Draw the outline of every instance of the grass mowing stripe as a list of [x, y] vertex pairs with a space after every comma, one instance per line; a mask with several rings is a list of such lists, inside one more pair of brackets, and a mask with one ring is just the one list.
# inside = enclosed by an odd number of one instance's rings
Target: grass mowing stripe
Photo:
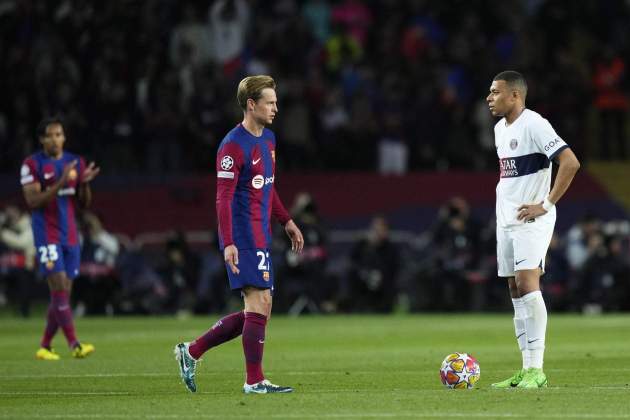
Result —
[[[72, 360], [64, 350], [61, 361], [54, 363], [37, 362], [33, 357], [42, 331], [43, 320], [0, 318], [0, 370], [0, 419], [27, 418], [91, 418], [98, 419], [165, 418], [271, 419], [364, 418], [577, 418], [630, 419], [627, 403], [629, 366], [624, 362], [630, 315], [590, 317], [570, 315], [550, 316], [544, 367], [552, 387], [544, 390], [492, 390], [490, 384], [506, 377], [521, 365], [521, 357], [514, 338], [511, 314], [458, 315], [370, 316], [310, 316], [294, 319], [275, 315], [266, 335], [264, 368], [272, 383], [295, 386], [296, 392], [288, 395], [248, 396], [242, 394], [243, 360], [241, 343], [238, 339], [206, 353], [197, 373], [198, 394], [189, 394], [181, 383], [171, 351], [175, 342], [192, 339], [206, 330], [216, 317], [199, 317], [183, 321], [172, 318], [77, 318], [77, 329], [80, 339], [96, 344], [97, 352], [86, 360]], [[464, 351], [475, 355], [481, 362], [481, 381], [476, 389], [469, 391], [447, 391], [439, 383], [438, 368], [444, 356], [455, 351]], [[53, 343], [62, 348], [65, 340], [60, 333]]]
[[[264, 417], [267, 418], [288, 418], [292, 419], [313, 418], [399, 418], [433, 418], [437, 417], [474, 418], [531, 418], [531, 414], [521, 413], [482, 413], [452, 412], [440, 412], [419, 414], [415, 412], [375, 413], [325, 413], [314, 415], [271, 414]], [[83, 414], [67, 415], [13, 416], [10, 418], [78, 418], [109, 419], [122, 419], [139, 418], [135, 415], [107, 414], [101, 414], [85, 413]], [[567, 414], [545, 415], [546, 418], [610, 419], [625, 419], [630, 418], [630, 415], [608, 415], [581, 413], [565, 413]], [[190, 418], [200, 418], [196, 416], [153, 414], [143, 414], [142, 417], [151, 419]], [[233, 415], [220, 415], [204, 414], [202, 418], [219, 419], [251, 419], [251, 416]], [[8, 418], [1, 415], [0, 418]]]
[[[178, 375], [175, 373], [99, 373], [97, 374], [58, 374], [52, 375], [40, 374], [11, 374], [0, 376], [0, 382], [9, 379], [32, 379], [37, 378], [41, 379], [52, 378], [86, 378], [135, 377], [172, 377]], [[423, 370], [384, 372], [375, 370], [357, 371], [353, 370], [344, 372], [327, 370], [317, 371], [291, 371], [287, 372], [281, 371], [267, 371], [268, 375], [280, 374], [284, 376], [321, 375], [371, 375], [375, 374], [382, 375], [386, 374], [393, 375], [413, 375], [424, 374], [428, 375], [436, 373], [437, 369]], [[630, 372], [630, 367], [614, 368], [601, 369], [598, 371], [609, 373]], [[550, 373], [562, 373], [573, 372], [573, 369], [549, 369], [545, 368], [545, 372]], [[220, 376], [225, 373], [213, 372], [204, 372], [202, 367], [198, 369], [205, 376]], [[513, 370], [495, 370], [496, 373], [513, 373]], [[237, 373], [236, 371], [231, 373]]]

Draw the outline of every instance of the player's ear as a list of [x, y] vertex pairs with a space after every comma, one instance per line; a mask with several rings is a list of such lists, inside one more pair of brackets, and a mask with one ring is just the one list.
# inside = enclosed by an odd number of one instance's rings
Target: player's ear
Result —
[[255, 102], [252, 98], [248, 98], [247, 101], [247, 109], [248, 111], [252, 111], [254, 110]]

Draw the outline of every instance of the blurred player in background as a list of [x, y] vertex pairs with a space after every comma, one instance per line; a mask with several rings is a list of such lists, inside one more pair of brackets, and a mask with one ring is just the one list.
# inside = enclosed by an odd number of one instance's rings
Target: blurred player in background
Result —
[[41, 121], [37, 128], [37, 134], [43, 150], [26, 158], [21, 166], [21, 183], [25, 200], [32, 212], [32, 227], [40, 273], [46, 277], [51, 293], [51, 302], [48, 309], [46, 326], [36, 358], [43, 360], [59, 360], [59, 355], [51, 348], [51, 341], [60, 326], [63, 331], [74, 358], [84, 358], [94, 351], [94, 346], [86, 343], [80, 343], [76, 336], [70, 304], [72, 281], [79, 274], [80, 258], [80, 249], [76, 218], [77, 206], [88, 207], [91, 201], [91, 190], [89, 184], [100, 172], [93, 162], [86, 166], [83, 158], [63, 150], [65, 136], [62, 121], [57, 118], [48, 118]]
[[292, 392], [293, 388], [275, 385], [264, 378], [262, 363], [266, 324], [271, 313], [274, 276], [270, 253], [272, 235], [270, 220], [271, 215], [282, 224], [291, 241], [293, 252], [301, 252], [304, 242], [302, 234], [285, 209], [274, 187], [275, 165], [275, 134], [264, 126], [271, 124], [278, 111], [274, 80], [270, 77], [261, 75], [244, 78], [238, 86], [237, 98], [244, 115], [243, 121], [228, 133], [219, 146], [216, 162], [217, 178], [217, 195], [216, 200], [220, 247], [223, 251], [231, 289], [240, 291], [244, 301], [244, 310], [227, 316], [217, 322], [211, 329], [191, 343], [180, 343], [175, 346], [175, 353], [182, 379], [191, 392], [197, 391], [194, 378], [197, 361], [207, 350], [241, 335], [246, 365], [246, 381], [243, 388], [244, 393], [281, 393]]
[[[492, 115], [504, 117], [494, 126], [495, 144], [500, 165], [500, 178], [496, 190], [497, 246], [498, 277], [508, 277], [508, 284], [515, 312], [514, 321], [516, 336], [523, 360], [523, 368], [506, 380], [491, 385], [496, 388], [545, 388], [548, 382], [543, 370], [543, 360], [547, 319], [547, 311], [540, 289], [540, 276], [544, 273], [545, 256], [551, 240], [556, 218], [555, 205], [567, 190], [580, 166], [576, 157], [569, 147], [556, 133], [548, 121], [535, 112], [525, 107], [527, 85], [523, 75], [514, 71], [505, 71], [498, 74], [493, 80], [487, 100]], [[556, 179], [551, 190], [551, 161], [558, 165]]]

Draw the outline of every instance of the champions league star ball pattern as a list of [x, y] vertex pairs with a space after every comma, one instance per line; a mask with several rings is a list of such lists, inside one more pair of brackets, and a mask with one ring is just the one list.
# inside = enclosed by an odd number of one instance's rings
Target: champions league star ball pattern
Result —
[[475, 358], [465, 353], [454, 353], [447, 356], [442, 363], [440, 371], [441, 382], [449, 389], [466, 389], [473, 388], [480, 378], [480, 366]]

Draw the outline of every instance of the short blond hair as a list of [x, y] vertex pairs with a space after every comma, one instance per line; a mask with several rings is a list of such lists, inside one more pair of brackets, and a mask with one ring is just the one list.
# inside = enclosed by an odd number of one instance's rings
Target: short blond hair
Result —
[[257, 75], [255, 76], [250, 76], [245, 78], [240, 81], [237, 92], [237, 98], [239, 106], [240, 106], [244, 112], [247, 108], [247, 100], [250, 99], [256, 101], [261, 98], [263, 90], [267, 88], [276, 89], [276, 84], [273, 78], [267, 75]]

